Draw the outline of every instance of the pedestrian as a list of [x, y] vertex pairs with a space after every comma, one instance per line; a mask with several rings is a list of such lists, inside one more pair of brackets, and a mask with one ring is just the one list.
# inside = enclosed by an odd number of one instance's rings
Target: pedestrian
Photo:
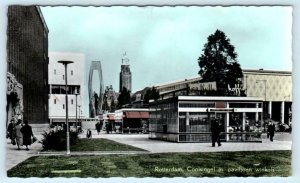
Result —
[[103, 121], [100, 121], [100, 129], [102, 129], [103, 125]]
[[86, 137], [88, 138], [92, 138], [92, 133], [90, 129], [88, 129], [87, 132]]
[[29, 124], [28, 126], [28, 122], [26, 119], [24, 122], [24, 126], [22, 127], [20, 131], [22, 132], [23, 136], [23, 145], [27, 146], [26, 147], [26, 150], [29, 150], [28, 145], [29, 147], [32, 143], [32, 141], [31, 137], [34, 138], [35, 138], [32, 131], [32, 128]]
[[96, 129], [98, 134], [98, 136], [101, 130], [101, 126], [99, 121], [98, 121], [95, 126], [96, 126]]
[[21, 130], [22, 126], [21, 125], [22, 121], [19, 119], [14, 129], [15, 129], [15, 134], [16, 138], [15, 136], [17, 146], [18, 148], [18, 150], [20, 150], [20, 146], [24, 145], [23, 144], [23, 133], [22, 135]]
[[247, 120], [245, 124], [246, 140], [248, 140], [250, 136], [248, 132], [250, 132], [250, 126], [248, 122]]
[[273, 142], [273, 138], [275, 133], [275, 125], [272, 121], [268, 126], [268, 131], [269, 137], [271, 142]]
[[216, 147], [215, 146], [216, 141], [218, 144], [218, 146], [221, 146], [220, 137], [220, 131], [221, 133], [219, 122], [218, 124], [218, 120], [212, 120], [211, 128], [212, 138], [212, 147]]
[[15, 145], [15, 137], [16, 139], [15, 130], [15, 124], [16, 126], [14, 119], [12, 119], [9, 124], [7, 128], [7, 138], [10, 138], [12, 144]]
[[109, 123], [111, 122], [106, 122], [105, 125], [106, 132], [108, 135], [110, 130], [109, 129], [110, 124], [109, 126]]

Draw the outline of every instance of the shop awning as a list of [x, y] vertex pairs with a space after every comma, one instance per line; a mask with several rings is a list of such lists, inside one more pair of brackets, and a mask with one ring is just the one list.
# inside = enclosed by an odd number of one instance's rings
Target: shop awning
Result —
[[148, 119], [149, 117], [149, 112], [126, 112], [126, 118], [135, 118]]

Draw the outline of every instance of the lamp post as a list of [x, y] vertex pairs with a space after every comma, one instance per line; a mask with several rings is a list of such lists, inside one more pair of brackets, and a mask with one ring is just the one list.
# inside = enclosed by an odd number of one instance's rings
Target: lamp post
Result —
[[75, 123], [76, 127], [75, 130], [76, 128], [76, 133], [78, 133], [77, 125], [78, 127], [77, 121], [78, 123], [77, 114], [77, 97], [79, 94], [77, 90], [76, 91], [75, 95], [76, 97], [76, 108], [75, 106], [76, 114], [76, 119]]
[[[78, 105], [79, 111], [79, 121], [81, 122], [80, 107], [82, 106]], [[82, 127], [81, 124], [80, 126]], [[81, 129], [82, 129], [82, 128], [81, 127]]]
[[75, 62], [71, 61], [68, 61], [62, 60], [57, 62], [60, 63], [64, 65], [65, 69], [65, 95], [66, 111], [66, 127], [67, 125], [66, 134], [67, 146], [67, 150], [66, 154], [69, 155], [70, 153], [70, 140], [69, 131], [68, 114], [68, 96], [67, 79], [67, 65]]

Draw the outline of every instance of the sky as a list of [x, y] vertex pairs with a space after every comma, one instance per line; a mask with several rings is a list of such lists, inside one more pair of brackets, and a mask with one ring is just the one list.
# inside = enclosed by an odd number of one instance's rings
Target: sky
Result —
[[222, 7], [186, 7], [182, 6], [176, 7], [82, 7], [74, 7], [58, 6], [56, 7], [42, 7], [42, 12], [49, 30], [49, 51], [81, 53], [85, 54], [85, 68], [81, 71], [85, 72], [85, 83], [87, 88], [87, 79], [90, 61], [95, 60], [101, 60], [104, 86], [112, 85], [115, 90], [119, 92], [119, 77], [122, 56], [125, 51], [130, 61], [130, 66], [132, 74], [132, 92], [151, 86], [171, 81], [194, 77], [198, 75], [199, 68], [197, 59], [201, 55], [208, 36], [212, 34], [218, 29], [226, 34], [238, 55], [238, 61], [243, 69], [266, 69], [292, 71], [292, 7], [285, 6], [263, 7], [248, 7], [244, 6]]

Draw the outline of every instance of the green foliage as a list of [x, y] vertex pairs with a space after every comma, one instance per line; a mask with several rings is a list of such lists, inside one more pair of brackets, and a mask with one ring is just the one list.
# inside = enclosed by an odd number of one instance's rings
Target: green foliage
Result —
[[207, 82], [216, 81], [218, 90], [222, 90], [222, 94], [226, 95], [228, 88], [228, 83], [232, 88], [236, 84], [240, 84], [240, 79], [243, 75], [240, 65], [237, 60], [237, 54], [235, 51], [234, 46], [230, 44], [230, 40], [221, 30], [216, 30], [216, 32], [208, 37], [208, 42], [204, 46], [203, 52], [198, 59], [198, 63], [200, 67], [199, 73], [202, 78], [202, 82]]
[[117, 106], [115, 103], [114, 99], [111, 101], [110, 112], [114, 112], [116, 110], [116, 106]]
[[113, 141], [108, 139], [98, 138], [94, 138], [90, 139], [86, 138], [81, 138], [72, 146], [71, 147], [71, 151], [146, 151], [144, 150], [139, 148], [124, 144]]
[[128, 88], [123, 87], [121, 92], [118, 98], [118, 108], [120, 108], [124, 105], [129, 104], [131, 103], [130, 92], [130, 91], [126, 89]]
[[[62, 130], [57, 130], [59, 131], [54, 132], [56, 131], [45, 132], [41, 135], [43, 135], [43, 139], [41, 141], [42, 146], [44, 151], [49, 150], [66, 150], [66, 131]], [[78, 141], [78, 136], [76, 132], [70, 131], [69, 136], [70, 134], [70, 146], [76, 143], [77, 139]]]
[[158, 100], [160, 96], [158, 91], [153, 87], [150, 89], [151, 88], [147, 89], [147, 90], [144, 96], [144, 103], [147, 103], [145, 104], [149, 103], [149, 100], [153, 99], [154, 101]]

